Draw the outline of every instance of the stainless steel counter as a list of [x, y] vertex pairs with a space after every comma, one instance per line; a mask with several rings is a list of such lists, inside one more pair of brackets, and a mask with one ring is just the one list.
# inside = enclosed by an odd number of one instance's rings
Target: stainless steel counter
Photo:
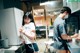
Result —
[[68, 47], [71, 53], [80, 53], [80, 45], [79, 44], [70, 42], [71, 43], [67, 43], [68, 45]]

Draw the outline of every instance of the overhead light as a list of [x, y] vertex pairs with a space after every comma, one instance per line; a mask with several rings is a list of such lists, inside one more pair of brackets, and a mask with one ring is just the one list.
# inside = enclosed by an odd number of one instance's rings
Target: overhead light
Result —
[[46, 2], [42, 3], [40, 3], [40, 6], [45, 5], [46, 5]]
[[40, 6], [44, 5], [53, 4], [52, 1], [46, 1], [48, 2], [40, 3]]
[[60, 14], [60, 12], [54, 12], [54, 15], [56, 15]]
[[48, 2], [40, 3], [40, 6], [45, 5], [49, 6], [56, 7], [60, 5], [61, 5], [61, 1], [46, 1]]

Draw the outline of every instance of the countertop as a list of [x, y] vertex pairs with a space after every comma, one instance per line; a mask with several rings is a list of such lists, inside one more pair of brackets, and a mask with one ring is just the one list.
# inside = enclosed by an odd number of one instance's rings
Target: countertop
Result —
[[68, 45], [68, 47], [71, 52], [72, 53], [80, 53], [80, 44], [69, 42], [71, 43], [67, 43]]

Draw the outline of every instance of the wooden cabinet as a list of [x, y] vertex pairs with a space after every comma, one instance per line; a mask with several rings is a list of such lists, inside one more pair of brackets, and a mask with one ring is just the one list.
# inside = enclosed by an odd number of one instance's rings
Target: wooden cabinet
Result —
[[44, 7], [46, 6], [34, 6], [32, 11], [33, 11], [34, 20], [37, 27], [38, 26], [45, 26], [45, 17], [46, 19], [45, 15], [45, 11]]
[[36, 26], [51, 26], [55, 19], [57, 15], [54, 14], [54, 11], [48, 11], [46, 8], [46, 6], [33, 6], [33, 11], [32, 9], [33, 13], [34, 19]]

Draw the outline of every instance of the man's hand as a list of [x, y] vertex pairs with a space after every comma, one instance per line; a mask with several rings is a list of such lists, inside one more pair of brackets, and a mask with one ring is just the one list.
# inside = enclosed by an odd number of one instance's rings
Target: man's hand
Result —
[[78, 34], [74, 34], [74, 35], [70, 37], [72, 38], [77, 38], [78, 36]]
[[77, 35], [79, 36], [75, 39], [80, 40], [80, 35]]

